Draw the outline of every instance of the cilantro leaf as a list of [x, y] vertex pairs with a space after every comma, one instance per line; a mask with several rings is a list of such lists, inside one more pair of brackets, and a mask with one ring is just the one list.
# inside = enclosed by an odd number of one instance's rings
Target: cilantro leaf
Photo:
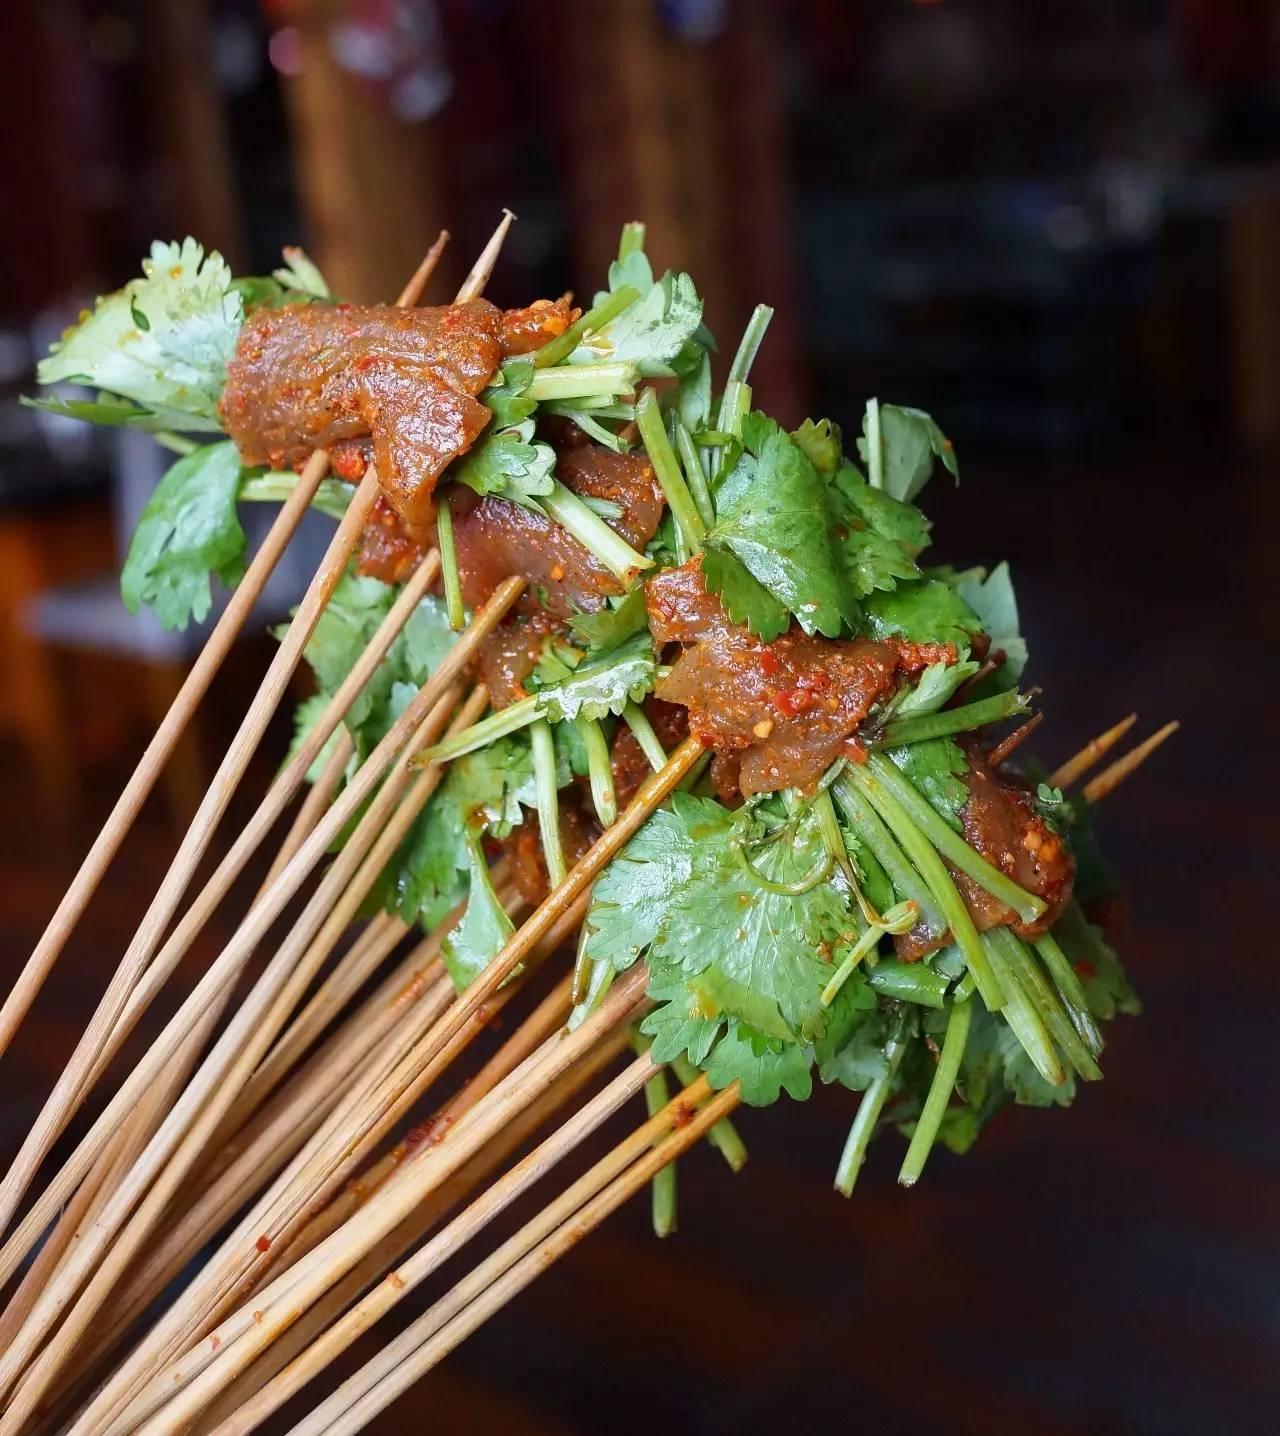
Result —
[[929, 545], [930, 526], [926, 517], [914, 504], [896, 498], [884, 490], [873, 488], [853, 464], [846, 462], [835, 473], [834, 484], [867, 530], [895, 543], [908, 557], [913, 558]]
[[700, 331], [703, 305], [689, 274], [669, 272], [654, 283], [648, 259], [638, 250], [611, 265], [609, 274], [610, 292], [630, 283], [639, 290], [641, 297], [601, 329], [585, 337], [568, 358], [569, 364], [620, 361], [635, 363], [642, 377], [669, 377], [677, 372], [677, 360], [685, 360], [681, 367], [690, 367], [689, 357], [681, 354]]
[[234, 444], [226, 442], [201, 447], [179, 459], [164, 475], [142, 511], [121, 573], [121, 591], [126, 608], [135, 614], [140, 604], [146, 602], [166, 629], [182, 629], [207, 617], [212, 604], [211, 573], [230, 588], [241, 578], [246, 540], [236, 512], [236, 498], [241, 476], [240, 462]]
[[38, 380], [45, 385], [67, 380], [92, 386], [127, 399], [150, 412], [145, 427], [219, 431], [217, 405], [243, 317], [242, 297], [232, 288], [231, 272], [221, 256], [188, 238], [180, 244], [156, 241], [142, 267], [145, 276], [104, 297], [71, 329], [38, 366]]
[[467, 485], [480, 495], [495, 495], [529, 507], [538, 497], [550, 494], [554, 489], [555, 453], [549, 444], [533, 441], [535, 426], [531, 418], [512, 427], [500, 430], [487, 430], [468, 452], [450, 467], [450, 478]]
[[708, 1016], [703, 1013], [697, 1000], [679, 976], [662, 978], [653, 975], [648, 986], [648, 996], [658, 1004], [642, 1021], [640, 1031], [653, 1039], [650, 1054], [655, 1062], [663, 1063], [671, 1061], [683, 1052], [695, 1066], [701, 1067], [724, 1023], [723, 1016]]
[[894, 708], [894, 719], [931, 713], [940, 709], [962, 683], [978, 671], [980, 665], [975, 660], [964, 658], [953, 664], [942, 662], [929, 665], [921, 674], [916, 683]]
[[[883, 403], [878, 405], [879, 415], [881, 463], [884, 491], [893, 498], [909, 502], [921, 491], [932, 475], [935, 458], [940, 458], [951, 474], [958, 479], [958, 466], [953, 446], [929, 414], [917, 409]], [[870, 411], [863, 424], [863, 435], [858, 441], [858, 449], [863, 461], [874, 469], [869, 448]]]
[[58, 416], [108, 427], [135, 427], [145, 429], [159, 427], [152, 411], [102, 392], [96, 400], [19, 396], [19, 403], [24, 407]]
[[586, 951], [591, 959], [610, 962], [619, 972], [632, 965], [652, 945], [664, 920], [673, 894], [691, 880], [696, 843], [673, 803], [659, 808], [596, 881], [586, 921], [588, 932]]
[[321, 302], [333, 302], [334, 296], [321, 271], [300, 246], [286, 246], [283, 251], [284, 265], [273, 271], [273, 276], [285, 289]]
[[964, 753], [954, 741], [946, 737], [930, 739], [886, 750], [890, 759], [953, 829], [963, 832], [962, 810], [969, 799], [969, 789], [961, 778], [970, 769]]
[[708, 590], [719, 597], [733, 622], [746, 625], [753, 634], [764, 642], [769, 642], [785, 633], [790, 625], [790, 615], [785, 605], [757, 581], [732, 552], [709, 548], [702, 556], [701, 571]]
[[845, 622], [856, 623], [856, 606], [850, 605], [829, 533], [830, 521], [822, 480], [802, 449], [775, 425], [759, 422], [753, 414], [743, 432], [748, 446], [716, 496], [717, 521], [707, 536], [707, 549], [729, 549], [761, 585], [795, 615], [805, 632], [836, 636]]
[[536, 804], [529, 743], [518, 737], [506, 737], [452, 762], [444, 780], [414, 825], [385, 876], [384, 905], [408, 923], [417, 921], [428, 930], [462, 899], [468, 889], [466, 879], [472, 860], [468, 844], [470, 834], [478, 832], [503, 838], [524, 820], [522, 809]]
[[[715, 1011], [764, 1023], [773, 1034], [798, 1040], [820, 1034], [829, 1019], [820, 997], [830, 970], [818, 952], [821, 943], [835, 944], [852, 929], [842, 893], [825, 881], [800, 894], [770, 891], [751, 876], [740, 859], [738, 845], [768, 836], [749, 810], [736, 815], [715, 801], [678, 793], [641, 830], [597, 882], [588, 916], [588, 955], [624, 967], [648, 949], [653, 961], [681, 969], [709, 1015]], [[774, 883], [793, 883], [806, 875], [823, 854], [821, 834], [810, 816], [793, 835], [784, 834], [751, 857], [757, 873]]]
[[501, 950], [515, 930], [511, 919], [499, 901], [493, 887], [489, 869], [475, 833], [468, 833], [466, 843], [469, 864], [469, 898], [462, 918], [446, 939], [441, 950], [442, 961], [458, 991], [465, 990]]
[[819, 1074], [824, 1084], [838, 1083], [854, 1091], [862, 1091], [888, 1072], [888, 1063], [885, 1051], [888, 1029], [885, 1014], [877, 1012], [854, 1024], [838, 1049], [819, 1048], [820, 1060]]
[[955, 590], [980, 620], [991, 641], [992, 650], [1003, 650], [1006, 660], [991, 678], [1001, 687], [1013, 687], [1025, 668], [1028, 657], [1027, 646], [1020, 634], [1017, 604], [1008, 563], [1000, 562], [984, 580], [971, 573], [961, 575]]
[[[380, 580], [348, 570], [341, 578], [319, 618], [304, 652], [322, 690], [332, 696], [351, 671], [394, 602], [396, 589]], [[386, 710], [393, 684], [398, 676], [395, 666], [384, 659], [351, 706], [344, 722], [360, 746], [366, 750], [380, 739], [391, 723]], [[282, 637], [286, 629], [282, 625], [277, 634]]]
[[617, 648], [635, 635], [647, 631], [648, 623], [643, 586], [638, 584], [621, 600], [612, 600], [594, 612], [579, 612], [572, 615], [570, 623], [574, 632], [586, 645], [589, 651], [597, 653]]
[[830, 1006], [828, 1023], [825, 1031], [814, 1043], [814, 1053], [824, 1084], [833, 1081], [834, 1066], [840, 1053], [846, 1048], [860, 1028], [874, 1020], [872, 1016], [877, 1008], [876, 995], [869, 986], [864, 971], [855, 971], [844, 983]]
[[745, 1025], [735, 1021], [716, 1043], [703, 1067], [713, 1088], [720, 1090], [737, 1080], [741, 1085], [742, 1100], [750, 1106], [766, 1106], [776, 1102], [784, 1089], [795, 1100], [806, 1101], [812, 1092], [811, 1064], [807, 1048], [794, 1043], [771, 1043]]
[[804, 452], [819, 474], [825, 478], [834, 476], [842, 461], [842, 447], [841, 432], [838, 426], [828, 419], [817, 421], [807, 418], [798, 429], [792, 432], [792, 439]]
[[560, 681], [540, 688], [536, 693], [538, 715], [554, 722], [579, 719], [601, 719], [607, 714], [619, 715], [628, 701], [638, 701], [652, 690], [656, 679], [656, 665], [652, 640], [646, 631], [631, 638], [623, 646], [596, 660], [582, 665]]
[[955, 589], [940, 580], [924, 579], [900, 585], [891, 592], [878, 592], [866, 599], [864, 609], [867, 626], [872, 636], [877, 638], [900, 637], [916, 643], [950, 643], [967, 646], [973, 635], [982, 631], [981, 621]]
[[513, 427], [532, 417], [537, 406], [535, 401], [524, 396], [534, 376], [535, 367], [530, 360], [507, 362], [501, 371], [501, 382], [489, 385], [481, 394], [481, 400], [491, 411], [490, 428], [495, 431]]
[[1078, 902], [1072, 902], [1053, 928], [1053, 934], [1082, 981], [1091, 1014], [1102, 1020], [1111, 1020], [1119, 1013], [1135, 1016], [1141, 1012], [1142, 1004], [1126, 977], [1121, 962], [1100, 928], [1089, 922]]

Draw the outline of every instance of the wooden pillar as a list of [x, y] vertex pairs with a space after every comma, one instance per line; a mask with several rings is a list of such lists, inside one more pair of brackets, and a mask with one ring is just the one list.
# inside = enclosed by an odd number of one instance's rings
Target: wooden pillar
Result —
[[403, 123], [364, 90], [334, 59], [329, 42], [330, 27], [343, 11], [341, 0], [300, 0], [295, 16], [301, 39], [300, 70], [283, 83], [291, 118], [297, 182], [314, 255], [337, 294], [357, 302], [393, 299], [441, 227], [449, 227], [438, 198], [440, 171], [435, 122]]
[[176, 189], [172, 211], [175, 227], [198, 238], [207, 248], [218, 249], [236, 271], [244, 272], [246, 249], [222, 98], [212, 66], [210, 30], [205, 0], [146, 0], [146, 51], [156, 98], [157, 127]]
[[737, 4], [724, 35], [705, 44], [683, 42], [664, 29], [653, 0], [613, 0], [607, 5], [589, 5], [586, 0], [548, 0], [540, 26], [543, 66], [573, 78], [547, 96], [557, 126], [577, 272], [588, 286], [599, 280], [615, 251], [621, 224], [635, 218], [648, 224], [647, 249], [656, 267], [688, 269], [704, 297], [706, 318], [724, 349], [731, 351], [755, 302], [771, 303], [778, 310], [757, 370], [757, 386], [771, 409], [787, 420], [800, 415], [803, 384], [798, 368], [795, 292], [789, 226], [785, 118], [781, 100], [778, 50], [773, 38], [774, 13], [758, 0]]

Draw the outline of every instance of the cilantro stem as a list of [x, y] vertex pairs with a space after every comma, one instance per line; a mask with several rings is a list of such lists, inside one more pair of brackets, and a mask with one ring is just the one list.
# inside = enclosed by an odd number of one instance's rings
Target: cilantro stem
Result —
[[558, 888], [567, 878], [567, 868], [561, 843], [556, 758], [550, 724], [544, 719], [537, 719], [531, 726], [530, 733], [540, 835], [550, 888]]
[[455, 632], [461, 631], [465, 624], [465, 612], [453, 528], [452, 513], [448, 497], [442, 494], [437, 509], [437, 542], [440, 558], [447, 613], [450, 628]]
[[835, 780], [831, 789], [858, 836], [888, 875], [896, 894], [917, 904], [922, 918], [935, 938], [941, 938], [947, 930], [947, 924], [928, 887], [902, 851], [892, 834], [871, 805], [846, 777]]
[[604, 327], [640, 298], [639, 292], [633, 285], [623, 285], [584, 313], [561, 335], [549, 341], [533, 354], [532, 361], [536, 369], [542, 369], [559, 363], [570, 355], [583, 337]]
[[937, 850], [896, 797], [865, 768], [853, 764], [847, 771], [850, 779], [870, 802], [901, 844], [928, 886], [973, 976], [988, 1010], [997, 1011], [1003, 1004], [1004, 999], [971, 917]]
[[732, 442], [740, 439], [744, 421], [751, 408], [752, 394], [750, 386], [744, 383], [732, 380], [727, 383], [721, 399], [721, 404], [717, 422], [720, 433], [727, 437], [726, 442], [713, 451], [713, 467], [717, 483], [722, 478], [726, 470]]
[[844, 1146], [834, 1181], [835, 1189], [846, 1197], [851, 1196], [859, 1171], [865, 1161], [867, 1149], [907, 1046], [907, 1020], [904, 1009], [900, 1010], [884, 1046], [886, 1071], [871, 1082], [865, 1090]]
[[637, 408], [637, 422], [641, 438], [671, 512], [691, 554], [700, 552], [706, 539], [706, 526], [689, 490], [666, 431], [656, 393], [649, 387], [640, 398]]
[[985, 890], [1013, 909], [1024, 922], [1033, 922], [1045, 913], [1045, 903], [1020, 887], [973, 848], [948, 825], [888, 757], [874, 752], [868, 759], [867, 767], [877, 783], [904, 809], [937, 849], [959, 870], [974, 880]]
[[683, 422], [677, 419], [675, 428], [676, 446], [683, 466], [689, 489], [700, 516], [708, 529], [715, 523], [714, 506], [701, 458], [689, 432]]
[[867, 447], [868, 479], [871, 487], [879, 489], [884, 487], [883, 458], [879, 402], [877, 398], [867, 400], [865, 420]]
[[872, 924], [864, 931], [827, 984], [821, 995], [822, 1006], [830, 1006], [859, 963], [877, 946], [885, 930], [880, 924]]
[[1103, 1050], [1103, 1040], [1089, 1007], [1084, 987], [1066, 955], [1052, 933], [1045, 933], [1035, 941], [1036, 951], [1046, 965], [1076, 1030], [1096, 1058]]
[[1048, 1031], [1035, 1006], [1008, 964], [993, 932], [984, 933], [982, 940], [993, 970], [1004, 991], [1006, 999], [1002, 1014], [1025, 1052], [1042, 1077], [1052, 1085], [1060, 1085], [1067, 1079]]
[[[263, 474], [242, 478], [237, 497], [239, 501], [254, 502], [284, 502], [294, 490], [299, 476], [293, 472], [271, 471]], [[339, 521], [345, 514], [355, 490], [350, 486], [330, 477], [321, 481], [311, 502], [312, 507]]]
[[1044, 975], [1035, 956], [1022, 940], [1006, 926], [991, 930], [990, 939], [999, 949], [1011, 971], [1035, 1006], [1046, 1024], [1051, 1036], [1081, 1078], [1087, 1081], [1101, 1080], [1102, 1074], [1092, 1053], [1071, 1021], [1056, 992]]
[[972, 1014], [971, 1001], [953, 1002], [942, 1049], [923, 1108], [918, 1119], [898, 1176], [900, 1185], [911, 1187], [918, 1181], [934, 1143], [957, 1078], [967, 1043]]
[[746, 326], [728, 374], [728, 382], [745, 384], [774, 312], [772, 307], [762, 304], [757, 304]]
[[412, 766], [418, 767], [452, 760], [475, 751], [498, 739], [530, 725], [539, 718], [538, 695], [532, 695], [490, 715], [415, 757]]
[[704, 429], [694, 435], [692, 440], [695, 448], [712, 448], [723, 447], [733, 441], [734, 435], [720, 430], [712, 429]]
[[577, 1003], [570, 1015], [567, 1029], [574, 1030], [600, 1006], [618, 973], [610, 961], [589, 959], [585, 956], [586, 930], [584, 926], [579, 948], [579, 956], [575, 964], [575, 991], [579, 981], [577, 967], [580, 961], [583, 965], [584, 974], [589, 971], [585, 994]]
[[563, 527], [598, 559], [624, 586], [628, 587], [640, 571], [652, 566], [652, 560], [637, 552], [579, 497], [557, 480], [551, 494], [539, 496], [538, 502], [545, 513]]
[[878, 746], [891, 747], [969, 731], [1002, 720], [1027, 713], [1030, 708], [1030, 697], [1014, 690], [1010, 690], [960, 707], [891, 721], [884, 727]]
[[[706, 1135], [706, 1141], [721, 1153], [733, 1173], [739, 1172], [746, 1163], [748, 1155], [746, 1147], [731, 1120], [725, 1117], [711, 1126]], [[687, 1087], [698, 1079], [698, 1070], [682, 1051], [673, 1058], [670, 1065], [682, 1087]]]
[[638, 371], [634, 364], [622, 361], [589, 364], [564, 364], [537, 370], [522, 396], [537, 401], [559, 401], [600, 396], [613, 396], [634, 392]]
[[574, 423], [582, 432], [616, 453], [626, 453], [631, 446], [625, 440], [599, 422], [592, 411], [567, 404], [544, 405], [544, 411], [567, 419]]
[[643, 250], [645, 241], [646, 227], [643, 222], [633, 221], [624, 224], [621, 233], [618, 252], [618, 261], [624, 261], [631, 253]]
[[890, 958], [882, 960], [868, 970], [867, 979], [872, 989], [881, 995], [937, 1009], [944, 1008], [948, 980], [923, 961], [905, 962]]
[[153, 431], [153, 439], [164, 448], [183, 456], [193, 453], [199, 446], [197, 442], [177, 433], [165, 430]]
[[649, 719], [640, 706], [633, 702], [628, 702], [623, 711], [622, 716], [653, 771], [658, 772], [666, 763], [667, 755]]
[[608, 744], [601, 723], [592, 719], [577, 719], [576, 725], [586, 750], [593, 805], [602, 825], [607, 828], [617, 820], [618, 808]]
[[777, 895], [795, 897], [803, 896], [828, 878], [833, 870], [834, 862], [829, 853], [824, 853], [805, 876], [791, 883], [773, 880], [760, 873], [752, 863], [743, 841], [735, 841], [732, 845], [738, 862], [750, 880], [758, 886]]
[[[655, 1235], [661, 1239], [676, 1230], [676, 1209], [677, 1195], [675, 1162], [669, 1162], [652, 1178], [652, 1222]], [[643, 1085], [647, 1114], [651, 1119], [668, 1105], [671, 1099], [665, 1071], [660, 1069]], [[637, 1034], [632, 1034], [633, 1049], [641, 1056], [648, 1051], [651, 1042]], [[664, 1138], [659, 1136], [651, 1145], [655, 1148], [660, 1146]]]

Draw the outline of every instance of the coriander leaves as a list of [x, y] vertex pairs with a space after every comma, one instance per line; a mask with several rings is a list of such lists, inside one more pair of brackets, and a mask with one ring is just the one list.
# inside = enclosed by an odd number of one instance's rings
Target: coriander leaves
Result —
[[233, 286], [230, 269], [220, 255], [188, 238], [179, 244], [156, 241], [142, 267], [144, 275], [99, 301], [38, 366], [38, 378], [43, 385], [67, 381], [88, 385], [134, 403], [150, 417], [131, 421], [148, 428], [218, 431], [217, 405], [243, 317], [242, 299]]
[[233, 586], [242, 575], [246, 537], [236, 514], [236, 499], [241, 477], [240, 461], [234, 445], [227, 442], [200, 447], [179, 459], [165, 474], [141, 513], [121, 574], [121, 591], [126, 608], [134, 614], [146, 602], [166, 629], [183, 629], [208, 617], [212, 602], [210, 575], [216, 575], [224, 585]]

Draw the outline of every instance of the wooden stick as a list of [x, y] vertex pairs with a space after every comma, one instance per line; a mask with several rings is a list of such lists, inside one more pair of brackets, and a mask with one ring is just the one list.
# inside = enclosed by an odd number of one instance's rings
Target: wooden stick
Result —
[[[687, 1123], [614, 1176], [624, 1150], [634, 1151], [652, 1141], [651, 1122], [644, 1125], [480, 1265], [291, 1431], [293, 1436], [331, 1436], [360, 1430], [363, 1426], [598, 1225], [737, 1106], [740, 1100], [737, 1083], [712, 1098], [688, 1121], [691, 1087], [681, 1094], [655, 1119]], [[143, 1428], [144, 1436], [157, 1436], [165, 1427], [156, 1421]], [[253, 1428], [223, 1423], [216, 1436]]]
[[[433, 1061], [448, 1060], [448, 1046], [474, 1020], [483, 1003], [522, 961], [526, 960], [542, 941], [559, 937], [568, 919], [577, 920], [576, 909], [597, 875], [701, 757], [703, 750], [697, 740], [689, 739], [679, 747], [663, 768], [646, 780], [618, 822], [604, 834], [571, 871], [565, 883], [553, 891], [427, 1037], [411, 1058], [422, 1074], [419, 1083], [434, 1077]], [[599, 1013], [577, 1031], [590, 1030]], [[616, 988], [606, 1003], [606, 1009], [620, 990]]]
[[985, 755], [987, 762], [993, 766], [998, 766], [1007, 760], [1041, 725], [1044, 719], [1044, 711], [1039, 711], [1011, 733], [987, 750]]
[[1123, 781], [1140, 767], [1150, 755], [1181, 727], [1177, 720], [1170, 722], [1093, 778], [1081, 791], [1087, 803], [1097, 803], [1113, 791]]
[[[213, 1321], [229, 1297], [254, 1285], [253, 1271], [263, 1271], [271, 1262], [261, 1247], [277, 1253], [285, 1248], [310, 1207], [322, 1201], [475, 1034], [474, 1030], [460, 1034], [452, 1048], [439, 1056], [435, 1067], [416, 1074], [413, 1064], [402, 1059], [404, 1048], [417, 1042], [451, 994], [445, 988], [435, 1009], [411, 1014], [409, 1027], [379, 1049], [379, 1064], [364, 1082], [357, 1083], [280, 1179], [243, 1219], [184, 1296], [182, 1303], [162, 1318], [98, 1396], [94, 1414], [119, 1401], [146, 1371], [156, 1350], [167, 1360], [191, 1337], [188, 1307], [194, 1306], [197, 1323]], [[498, 1010], [516, 990], [513, 983], [489, 1004], [489, 1011]], [[389, 1080], [383, 1078], [387, 1067], [400, 1062]], [[351, 1125], [356, 1116], [363, 1125], [363, 1135]], [[460, 725], [473, 715], [459, 714]], [[399, 1075], [408, 1066], [410, 1077]]]
[[416, 1209], [385, 1239], [376, 1245], [349, 1274], [318, 1301], [221, 1395], [220, 1400], [203, 1415], [200, 1429], [207, 1431], [237, 1410], [314, 1342], [338, 1317], [397, 1261], [420, 1241], [457, 1202], [475, 1193], [508, 1158], [628, 1046], [627, 1030], [618, 1027], [499, 1132], [492, 1141]]
[[[220, 1017], [225, 1000], [212, 1005], [204, 1022], [190, 1035], [160, 1087], [149, 1093], [136, 1113], [123, 1126], [99, 1158], [94, 1170], [82, 1185], [51, 1238], [47, 1240], [10, 1307], [18, 1325], [24, 1320], [36, 1293], [44, 1285], [47, 1274], [37, 1275], [70, 1213], [87, 1207], [81, 1195], [97, 1186], [93, 1207], [75, 1226], [74, 1237], [82, 1239], [84, 1227], [96, 1216], [110, 1190], [134, 1158], [124, 1154], [127, 1146], [135, 1157], [157, 1126], [166, 1109], [184, 1085], [204, 1045]], [[344, 732], [304, 801], [279, 850], [263, 887], [268, 886], [280, 866], [292, 857], [334, 797], [351, 750], [343, 747]], [[104, 1343], [100, 1332], [95, 1331], [95, 1355], [110, 1349], [114, 1341]], [[109, 1178], [99, 1186], [95, 1180], [105, 1163], [113, 1167]], [[23, 1304], [19, 1298], [31, 1281], [31, 1302]], [[0, 1346], [7, 1346], [14, 1332], [6, 1328]], [[84, 1364], [91, 1369], [92, 1360]]]
[[1075, 783], [1099, 761], [1136, 723], [1138, 715], [1135, 711], [1097, 737], [1093, 739], [1071, 758], [1050, 774], [1046, 781], [1049, 786], [1064, 789]]
[[234, 982], [245, 963], [310, 871], [367, 798], [433, 704], [471, 660], [474, 651], [512, 605], [525, 583], [514, 577], [504, 582], [475, 616], [468, 629], [368, 758], [325, 816], [251, 912], [108, 1105], [56, 1178], [49, 1184], [0, 1253], [0, 1282], [5, 1281], [86, 1173], [107, 1138], [118, 1127], [202, 1011], [226, 983]]
[[[218, 1428], [219, 1436], [239, 1436], [254, 1429], [297, 1392], [387, 1312], [482, 1231], [495, 1218], [581, 1144], [583, 1140], [637, 1093], [658, 1068], [645, 1056], [632, 1062], [591, 1100], [572, 1114], [557, 1130], [476, 1199], [407, 1261], [401, 1264], [261, 1392]], [[653, 1121], [645, 1123], [646, 1141], [638, 1146], [634, 1135], [591, 1170], [594, 1175], [603, 1166], [608, 1173], [599, 1183], [598, 1190], [657, 1137], [669, 1131], [676, 1120], [674, 1102]], [[696, 1100], [691, 1093], [684, 1097], [690, 1111]]]
[[260, 740], [362, 530], [377, 493], [376, 474], [370, 484], [366, 478], [338, 528], [253, 701], [223, 759], [172, 862], [135, 935], [53, 1091], [33, 1125], [0, 1188], [0, 1230], [7, 1227], [39, 1165], [75, 1109], [81, 1089], [116, 1027], [129, 995], [142, 974], [175, 911], [221, 817]]
[[318, 451], [308, 461], [245, 574], [233, 593], [75, 876], [0, 1011], [0, 1054], [6, 1049], [87, 906], [209, 686], [226, 657], [327, 472], [328, 455]]
[[551, 991], [485, 1065], [457, 1094], [425, 1123], [412, 1130], [407, 1137], [364, 1173], [322, 1212], [312, 1219], [286, 1251], [286, 1260], [297, 1261], [343, 1223], [361, 1205], [377, 1192], [414, 1150], [424, 1142], [438, 1142], [469, 1111], [564, 1022], [571, 1007], [571, 974]]
[[486, 287], [515, 216], [510, 210], [504, 209], [502, 219], [457, 293], [455, 302], [460, 303], [468, 302], [480, 296]]
[[283, 868], [296, 852], [321, 816], [332, 802], [355, 749], [354, 741], [345, 726], [333, 738], [332, 750], [315, 782], [309, 789], [287, 834], [258, 890], [256, 902], [276, 879]]
[[474, 1155], [500, 1128], [592, 1046], [602, 1033], [628, 1018], [643, 1000], [644, 972], [637, 967], [616, 982], [602, 1008], [573, 1032], [554, 1035], [455, 1126], [449, 1141], [417, 1150], [372, 1200], [335, 1233], [237, 1311], [176, 1364], [159, 1373], [128, 1408], [119, 1425], [123, 1431], [177, 1392], [173, 1407], [162, 1414], [166, 1423], [192, 1417], [259, 1354], [280, 1330], [353, 1267], [371, 1246], [394, 1230], [415, 1206]]
[[[76, 1102], [82, 1100], [141, 1015], [164, 985], [306, 777], [308, 772], [439, 574], [439, 557], [433, 552], [425, 556], [349, 672], [284, 769], [277, 776], [256, 811], [131, 992], [123, 1014], [101, 1052]], [[261, 902], [287, 864], [288, 858], [262, 886], [255, 902]]]
[[[308, 460], [241, 582], [237, 585], [174, 700], [72, 882], [41, 939], [0, 1012], [0, 1053], [4, 1052], [92, 896], [199, 703], [242, 628], [328, 470], [328, 454], [317, 450]], [[417, 304], [450, 238], [443, 229], [396, 301], [401, 308]]]
[[[385, 839], [384, 825], [410, 781], [409, 756], [442, 734], [455, 701], [455, 684], [427, 715], [271, 962], [110, 1202], [68, 1267], [44, 1292], [15, 1341], [0, 1358], [0, 1389], [8, 1389], [56, 1320], [60, 1310], [100, 1256], [102, 1260], [52, 1340], [36, 1358], [0, 1421], [0, 1433], [19, 1431], [59, 1367], [182, 1182], [232, 1100], [274, 1039], [389, 855], [385, 850], [376, 867], [364, 861]], [[339, 802], [284, 871], [288, 872], [342, 806]], [[413, 785], [422, 789], [424, 778], [439, 781], [440, 769], [426, 770]], [[431, 690], [435, 677], [422, 688], [419, 698]], [[140, 1204], [131, 1221], [128, 1214], [136, 1202]], [[351, 882], [357, 872], [364, 883]]]
[[396, 301], [396, 307], [413, 307], [419, 303], [427, 286], [451, 237], [447, 230], [442, 229], [420, 264], [417, 270], [407, 283]]

